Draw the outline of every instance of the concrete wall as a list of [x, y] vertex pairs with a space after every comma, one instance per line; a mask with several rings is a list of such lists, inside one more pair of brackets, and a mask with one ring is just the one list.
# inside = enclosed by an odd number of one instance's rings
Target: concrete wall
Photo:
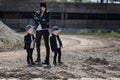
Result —
[[[103, 13], [101, 14], [107, 13], [111, 13], [120, 14], [120, 5], [114, 4], [88, 4], [74, 3], [76, 4], [70, 3], [47, 3], [49, 12], [54, 12], [69, 13], [67, 12], [76, 13]], [[57, 25], [63, 27], [65, 27], [70, 28], [68, 27], [75, 28], [120, 28], [120, 20], [59, 20], [54, 19], [50, 20], [50, 26]], [[0, 0], [0, 11], [4, 12], [7, 11], [11, 11], [16, 12], [14, 11], [21, 12], [35, 12], [39, 7], [39, 0], [6, 0], [8, 1], [4, 0]], [[26, 25], [31, 23], [32, 24], [34, 23], [32, 19], [0, 19], [5, 23], [11, 27], [14, 28], [22, 28], [26, 26]]]
[[60, 20], [51, 20], [51, 26], [56, 25], [58, 25], [62, 27], [69, 28], [69, 27], [72, 28], [97, 28], [95, 29], [105, 28], [118, 29], [119, 28], [120, 30], [120, 21], [116, 20], [68, 20], [64, 21]]
[[0, 19], [11, 28], [15, 29], [17, 31], [25, 30], [25, 26], [29, 24], [34, 24], [33, 20], [31, 19]]
[[[90, 3], [92, 4], [84, 3], [47, 3], [48, 10], [51, 12], [71, 12], [86, 13], [120, 13], [120, 5], [118, 4], [98, 4], [92, 3], [94, 4]], [[28, 12], [32, 12], [36, 11], [39, 7], [39, 0], [6, 0], [8, 1], [4, 0], [0, 0], [0, 11], [17, 11]]]

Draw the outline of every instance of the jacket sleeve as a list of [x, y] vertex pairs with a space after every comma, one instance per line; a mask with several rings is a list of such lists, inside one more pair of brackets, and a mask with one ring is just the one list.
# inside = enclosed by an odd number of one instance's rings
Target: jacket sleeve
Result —
[[51, 50], [54, 51], [55, 49], [54, 41], [53, 37], [50, 37], [50, 42]]
[[33, 40], [35, 40], [36, 39], [34, 35], [31, 36], [33, 36]]
[[58, 35], [59, 42], [60, 40], [60, 45], [62, 46], [63, 45], [61, 40], [59, 36]]
[[49, 13], [45, 13], [44, 15], [45, 17], [45, 21], [40, 20], [40, 23], [43, 24], [49, 25]]
[[34, 15], [34, 20], [35, 22], [39, 22], [38, 13], [38, 11], [36, 11]]
[[47, 11], [46, 18], [47, 16], [46, 22], [49, 23], [50, 15], [49, 11], [48, 13]]
[[49, 27], [49, 23], [50, 17], [50, 13], [48, 11], [47, 16], [47, 21], [46, 19], [47, 23], [48, 28]]

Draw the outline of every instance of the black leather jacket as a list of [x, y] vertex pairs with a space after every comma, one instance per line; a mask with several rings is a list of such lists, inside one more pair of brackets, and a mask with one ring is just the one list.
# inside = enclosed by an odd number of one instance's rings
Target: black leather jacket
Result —
[[30, 49], [31, 41], [32, 43], [31, 36], [32, 36], [34, 41], [35, 38], [34, 35], [30, 34], [28, 34], [24, 36], [24, 49]]
[[50, 42], [51, 48], [52, 51], [56, 51], [57, 49], [57, 45], [56, 36], [60, 44], [60, 48], [62, 46], [62, 42], [58, 34], [57, 36], [53, 34], [52, 35], [50, 38]]
[[35, 24], [34, 22], [35, 29], [35, 31], [40, 23], [42, 27], [42, 29], [50, 28], [49, 27], [49, 13], [46, 12], [46, 14], [45, 12], [41, 18], [41, 14], [40, 11], [36, 11], [34, 17]]

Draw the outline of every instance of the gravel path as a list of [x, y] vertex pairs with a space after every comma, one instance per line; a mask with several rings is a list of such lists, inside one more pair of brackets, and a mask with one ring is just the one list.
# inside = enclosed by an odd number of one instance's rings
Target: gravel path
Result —
[[[67, 35], [63, 35], [61, 36], [64, 46], [64, 47], [62, 50], [62, 59], [64, 63], [63, 65], [53, 66], [52, 62], [53, 60], [53, 54], [51, 51], [50, 60], [51, 66], [41, 66], [37, 65], [29, 67], [27, 66], [26, 61], [26, 54], [25, 50], [21, 50], [6, 52], [0, 52], [0, 78], [18, 78], [22, 80], [28, 80], [32, 78], [43, 78], [48, 80], [49, 79], [59, 79], [78, 78], [99, 78], [106, 79], [111, 77], [118, 78], [120, 77], [120, 42], [115, 40], [107, 39], [102, 39], [94, 37], [83, 36]], [[42, 60], [44, 60], [45, 54], [45, 50], [43, 45], [41, 48], [42, 49], [41, 53], [42, 57]], [[36, 57], [36, 50], [34, 50], [34, 61]]]

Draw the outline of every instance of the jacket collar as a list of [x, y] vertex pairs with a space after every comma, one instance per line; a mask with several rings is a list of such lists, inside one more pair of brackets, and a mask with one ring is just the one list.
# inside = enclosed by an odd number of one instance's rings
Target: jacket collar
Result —
[[51, 34], [54, 36], [58, 36], [59, 35]]
[[27, 35], [33, 35], [28, 33], [27, 33]]

